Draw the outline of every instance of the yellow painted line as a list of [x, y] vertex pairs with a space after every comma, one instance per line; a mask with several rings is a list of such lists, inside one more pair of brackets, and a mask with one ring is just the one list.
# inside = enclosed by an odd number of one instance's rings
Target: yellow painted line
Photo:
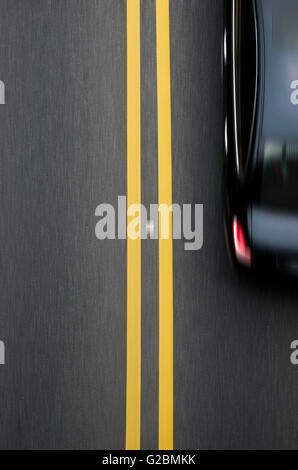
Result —
[[[126, 450], [140, 450], [140, 424], [141, 402], [141, 239], [132, 240], [127, 236], [127, 373], [126, 396]], [[127, 206], [141, 203], [141, 142], [140, 138], [141, 132], [140, 87], [140, 0], [127, 0]], [[127, 217], [127, 226], [131, 218]]]
[[[172, 216], [170, 212], [169, 219], [169, 239], [161, 239], [161, 232], [159, 236], [159, 450], [173, 450], [173, 267]], [[158, 109], [158, 155], [159, 205], [165, 204], [172, 206], [172, 172], [171, 137], [171, 95], [170, 72], [170, 36], [169, 13], [169, 0], [156, 0], [157, 57], [157, 87]], [[158, 225], [161, 229], [161, 213]]]

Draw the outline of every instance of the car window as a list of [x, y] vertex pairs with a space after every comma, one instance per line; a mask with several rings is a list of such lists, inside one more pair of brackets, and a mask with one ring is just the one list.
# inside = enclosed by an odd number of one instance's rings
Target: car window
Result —
[[255, 100], [256, 84], [256, 40], [255, 27], [254, 4], [254, 0], [238, 0], [236, 3], [236, 70], [237, 96], [238, 133], [239, 157], [240, 165], [244, 170], [249, 152], [250, 142], [252, 132]]
[[258, 154], [258, 165], [260, 169], [259, 201], [262, 206], [285, 210], [298, 210], [298, 75], [298, 52], [297, 48], [298, 42], [298, 2], [291, 0], [264, 0], [258, 3], [256, 8], [261, 9], [264, 27], [264, 88], [265, 86], [262, 123], [260, 131], [260, 142]]
[[261, 206], [287, 210], [297, 210], [298, 206], [298, 142], [281, 141], [274, 139], [268, 139], [264, 142], [263, 155], [263, 162], [261, 186], [260, 197]]
[[272, 23], [272, 33], [273, 41], [275, 45], [280, 47], [292, 49], [297, 49], [298, 45], [298, 36], [297, 32], [298, 16], [298, 4], [297, 0], [277, 0], [273, 6]]
[[[298, 42], [298, 2], [291, 0], [264, 0], [258, 4], [258, 8], [262, 7], [264, 30], [265, 69], [264, 73], [265, 81], [263, 124], [262, 132], [265, 140], [272, 138], [285, 139], [291, 141], [298, 139], [298, 50], [297, 46]], [[291, 21], [288, 20], [292, 17]]]

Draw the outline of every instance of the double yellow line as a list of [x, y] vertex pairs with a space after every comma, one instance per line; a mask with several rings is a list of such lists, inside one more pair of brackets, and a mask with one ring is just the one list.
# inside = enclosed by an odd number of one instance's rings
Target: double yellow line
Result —
[[[173, 257], [172, 234], [172, 217], [169, 213], [169, 239], [159, 239], [159, 449], [171, 450], [173, 446]], [[133, 240], [127, 238], [127, 379], [126, 402], [126, 449], [140, 450], [141, 410], [141, 239]], [[140, 0], [127, 0], [127, 205], [141, 204], [141, 121], [140, 78], [141, 63], [140, 54]], [[172, 167], [171, 144], [171, 102], [169, 0], [156, 0], [157, 77], [158, 127], [158, 167], [159, 205], [166, 204], [170, 207], [172, 203]]]
[[[126, 398], [126, 449], [140, 449], [140, 424], [141, 402], [141, 239], [132, 240], [128, 236], [127, 241], [127, 375]], [[140, 93], [140, 0], [127, 0], [127, 207], [141, 203], [141, 116]], [[131, 221], [127, 219], [127, 226]]]

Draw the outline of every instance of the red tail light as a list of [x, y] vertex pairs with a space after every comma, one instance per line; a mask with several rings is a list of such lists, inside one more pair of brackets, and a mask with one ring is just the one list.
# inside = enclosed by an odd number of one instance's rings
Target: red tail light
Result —
[[236, 257], [239, 262], [247, 266], [251, 266], [251, 249], [246, 243], [244, 232], [242, 226], [240, 222], [236, 216], [234, 216], [233, 223], [233, 238]]

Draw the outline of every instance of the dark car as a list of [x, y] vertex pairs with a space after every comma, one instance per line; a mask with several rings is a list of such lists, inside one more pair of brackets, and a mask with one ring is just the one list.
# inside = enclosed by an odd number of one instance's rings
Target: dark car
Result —
[[292, 273], [298, 273], [298, 0], [226, 0], [225, 5], [225, 14], [223, 48], [224, 114], [225, 127], [224, 132], [225, 147], [224, 168], [225, 224], [228, 244], [234, 259], [239, 263], [247, 267], [261, 267]]

